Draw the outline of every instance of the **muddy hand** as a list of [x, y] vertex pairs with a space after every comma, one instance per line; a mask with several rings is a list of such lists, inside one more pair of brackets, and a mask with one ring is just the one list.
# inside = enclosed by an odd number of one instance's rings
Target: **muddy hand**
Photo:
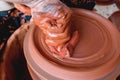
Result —
[[55, 47], [49, 46], [50, 49], [53, 53], [54, 51], [54, 55], [55, 54], [62, 58], [73, 56], [72, 55], [75, 47], [78, 42], [79, 38], [79, 34], [78, 31], [75, 31], [72, 36], [69, 42], [68, 42], [62, 47], [60, 51], [57, 51], [59, 50]]

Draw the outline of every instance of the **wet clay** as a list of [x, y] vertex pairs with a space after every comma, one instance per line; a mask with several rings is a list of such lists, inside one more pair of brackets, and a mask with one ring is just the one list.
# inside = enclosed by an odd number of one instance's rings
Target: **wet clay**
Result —
[[96, 0], [96, 3], [102, 5], [107, 5], [111, 4], [115, 2], [115, 0]]
[[71, 33], [71, 29], [70, 28], [74, 26], [71, 26], [72, 22], [70, 21], [72, 12], [69, 8], [63, 5], [62, 5], [52, 4], [54, 5], [50, 5], [46, 8], [49, 9], [49, 7], [58, 6], [59, 6], [56, 12], [57, 15], [58, 13], [57, 17], [54, 13], [54, 15], [49, 13], [50, 12], [37, 13], [35, 13], [41, 17], [37, 17], [33, 18], [34, 21], [37, 26], [41, 29], [44, 34], [45, 38], [45, 42], [49, 48], [53, 53], [51, 54], [56, 55], [57, 55], [61, 57], [70, 56], [68, 55], [72, 54], [72, 50], [77, 42], [78, 38], [78, 32], [76, 31], [73, 33]]
[[120, 31], [120, 11], [117, 11], [113, 13], [109, 18], [110, 21], [114, 24], [115, 24], [119, 31]]
[[119, 39], [120, 39], [119, 33], [115, 26], [109, 21], [106, 19], [92, 12], [86, 10], [80, 9], [72, 9], [74, 13], [73, 13], [71, 17], [72, 27], [73, 25], [71, 33], [74, 33], [74, 31], [78, 30], [80, 37], [78, 42], [75, 48], [71, 57], [68, 57], [60, 58], [55, 55], [54, 56], [50, 53], [52, 53], [49, 49], [49, 48], [45, 42], [45, 35], [42, 31], [41, 33], [41, 29], [36, 27], [31, 27], [30, 31], [27, 33], [24, 44], [24, 49], [26, 58], [28, 62], [28, 66], [30, 73], [31, 71], [32, 77], [33, 79], [37, 78], [40, 79], [59, 80], [80, 80], [78, 79], [87, 80], [95, 80], [104, 77], [112, 71], [113, 71], [118, 64], [119, 58], [119, 49], [118, 49], [120, 45]]

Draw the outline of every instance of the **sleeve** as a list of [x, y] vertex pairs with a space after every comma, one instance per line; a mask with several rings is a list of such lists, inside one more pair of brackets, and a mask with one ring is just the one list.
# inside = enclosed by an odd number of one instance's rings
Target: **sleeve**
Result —
[[22, 4], [26, 6], [30, 7], [33, 19], [35, 17], [39, 18], [37, 17], [43, 16], [41, 15], [47, 13], [57, 17], [61, 14], [61, 10], [63, 14], [64, 13], [69, 12], [70, 9], [59, 0], [4, 0], [6, 1], [14, 3]]
[[93, 9], [96, 3], [96, 0], [59, 0], [61, 1], [67, 5], [69, 7], [82, 8], [86, 9], [91, 10]]

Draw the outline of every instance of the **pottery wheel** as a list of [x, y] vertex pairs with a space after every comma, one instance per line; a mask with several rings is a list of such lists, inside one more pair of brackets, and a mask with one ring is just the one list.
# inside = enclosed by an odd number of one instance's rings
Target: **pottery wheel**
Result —
[[53, 56], [51, 51], [49, 49], [45, 43], [44, 36], [44, 35], [40, 29], [36, 27], [32, 27], [30, 31], [28, 33], [25, 40], [24, 45], [25, 52], [25, 56], [28, 62], [28, 66], [30, 71], [34, 72], [38, 76], [44, 78], [51, 80], [79, 80], [80, 77], [83, 80], [85, 79], [90, 80], [98, 79], [101, 77], [103, 77], [112, 71], [116, 66], [118, 64], [119, 54], [118, 48], [120, 47], [120, 43], [119, 40], [120, 38], [119, 33], [115, 26], [110, 22], [106, 19], [100, 16], [99, 15], [89, 11], [81, 9], [73, 9], [74, 14], [73, 15], [71, 20], [73, 25], [72, 24], [73, 29], [78, 30], [80, 35], [80, 38], [78, 43], [75, 48], [72, 56], [71, 57], [62, 59], [57, 57]]

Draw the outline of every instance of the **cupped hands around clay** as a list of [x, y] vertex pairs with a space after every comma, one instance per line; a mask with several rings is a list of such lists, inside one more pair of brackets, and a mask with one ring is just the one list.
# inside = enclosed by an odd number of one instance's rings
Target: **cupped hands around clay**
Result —
[[57, 54], [62, 53], [59, 55], [65, 54], [64, 57], [67, 53], [68, 55], [69, 50], [68, 52], [67, 50], [61, 53], [62, 49], [70, 39], [71, 38], [70, 31], [70, 20], [72, 12], [68, 7], [61, 3], [57, 3], [59, 4], [49, 4], [43, 7], [43, 11], [41, 12], [37, 12], [36, 13], [37, 7], [35, 11], [35, 7], [32, 13], [33, 19], [33, 20], [38, 27], [42, 30], [45, 35], [45, 41], [48, 46], [52, 52], [57, 53]]
[[[31, 9], [31, 14], [34, 22], [37, 26], [38, 27], [42, 30], [45, 35], [45, 41], [50, 50], [54, 53], [59, 55], [60, 56], [64, 57], [69, 54], [71, 49], [72, 49], [72, 44], [71, 46], [69, 50], [68, 49], [68, 45], [70, 45], [71, 44], [71, 40], [74, 40], [74, 37], [71, 37], [70, 28], [71, 26], [70, 21], [72, 12], [70, 8], [69, 8], [61, 2], [58, 0], [11, 0], [10, 1], [10, 2], [21, 4], [27, 6]], [[78, 34], [74, 34], [77, 35], [78, 37]], [[8, 0], [5, 1], [9, 1], [10, 0]]]
[[[71, 10], [67, 7], [65, 5], [57, 4], [48, 4], [48, 5], [44, 7], [46, 8], [42, 10], [44, 11], [36, 11], [39, 9], [35, 8], [36, 9], [32, 10], [32, 16], [35, 22], [35, 24], [37, 24], [40, 28], [45, 29], [46, 29], [45, 25], [46, 27], [47, 25], [47, 30], [48, 28], [51, 32], [55, 32], [55, 30], [57, 30], [59, 27], [59, 31], [56, 31], [57, 33], [60, 32], [61, 33], [66, 27], [64, 26], [67, 26], [69, 21], [70, 21], [71, 14]], [[41, 27], [42, 26], [44, 27]]]
[[[64, 26], [66, 26], [69, 20], [70, 20], [71, 12], [69, 8], [60, 1], [58, 0], [4, 0], [7, 1], [14, 3], [16, 3], [18, 4], [14, 6], [17, 6], [19, 3], [19, 7], [21, 4], [27, 6], [31, 9], [31, 14], [34, 19], [37, 18], [35, 19], [40, 18], [38, 19], [42, 18], [41, 19], [45, 17], [47, 18], [43, 19], [47, 21], [44, 21], [42, 20], [41, 23], [42, 25], [43, 23], [46, 25], [47, 24], [48, 26], [47, 22], [50, 22], [52, 26], [56, 26], [62, 28], [60, 29], [62, 32], [65, 27], [61, 27]], [[51, 29], [52, 29], [51, 33], [53, 30], [54, 29], [56, 29], [56, 27], [52, 27]], [[45, 23], [44, 22], [45, 22], [47, 23], [45, 24]], [[57, 30], [56, 32], [58, 32]], [[63, 24], [64, 22], [64, 25]]]

